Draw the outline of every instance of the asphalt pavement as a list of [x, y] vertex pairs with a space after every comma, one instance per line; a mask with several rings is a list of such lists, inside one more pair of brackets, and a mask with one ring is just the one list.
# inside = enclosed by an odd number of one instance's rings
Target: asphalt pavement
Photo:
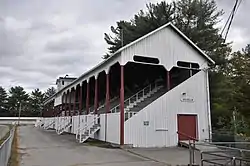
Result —
[[83, 166], [87, 165], [92, 166], [150, 166], [162, 166], [167, 164], [160, 162], [128, 152], [125, 150], [121, 149], [103, 148], [84, 144], [80, 144], [75, 141], [75, 136], [68, 134], [61, 135], [57, 135], [55, 131], [48, 131], [30, 126], [20, 126], [18, 129], [18, 135], [19, 141], [18, 150], [20, 154], [20, 165], [23, 166]]

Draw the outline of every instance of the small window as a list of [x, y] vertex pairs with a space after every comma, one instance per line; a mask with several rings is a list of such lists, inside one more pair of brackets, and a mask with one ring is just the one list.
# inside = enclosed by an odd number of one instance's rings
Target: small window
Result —
[[148, 63], [159, 64], [159, 59], [158, 58], [148, 57], [134, 55], [133, 58], [134, 61]]
[[199, 64], [198, 63], [186, 62], [182, 61], [178, 61], [177, 64], [177, 66], [182, 67], [188, 68], [192, 68], [199, 69]]
[[64, 81], [62, 81], [62, 85], [64, 85]]
[[190, 63], [188, 62], [178, 61], [177, 64], [177, 66], [190, 68]]
[[195, 63], [191, 63], [191, 68], [199, 68], [199, 64]]

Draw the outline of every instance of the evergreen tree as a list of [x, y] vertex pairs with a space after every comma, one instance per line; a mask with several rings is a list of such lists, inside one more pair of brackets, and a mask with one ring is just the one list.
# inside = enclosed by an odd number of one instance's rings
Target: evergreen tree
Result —
[[7, 106], [7, 94], [4, 88], [0, 86], [0, 116], [9, 116], [9, 114]]
[[35, 89], [35, 90], [31, 92], [30, 101], [30, 116], [40, 116], [43, 109], [44, 95], [39, 89]]
[[245, 116], [250, 124], [250, 120], [248, 120], [250, 117], [250, 67], [250, 45], [248, 45], [241, 51], [240, 51], [233, 53], [230, 59], [230, 66], [229, 64], [230, 73], [229, 75], [232, 80], [233, 84], [234, 96], [234, 102], [235, 100], [234, 109], [238, 112], [239, 112], [244, 116]]
[[45, 99], [46, 99], [52, 96], [56, 93], [56, 89], [53, 87], [49, 88], [48, 88], [45, 93]]
[[9, 89], [9, 95], [10, 93], [8, 100], [8, 107], [12, 116], [18, 116], [19, 109], [21, 108], [22, 112], [22, 116], [27, 114], [29, 107], [29, 95], [25, 92], [23, 87], [17, 86], [15, 87], [11, 87], [10, 91]]

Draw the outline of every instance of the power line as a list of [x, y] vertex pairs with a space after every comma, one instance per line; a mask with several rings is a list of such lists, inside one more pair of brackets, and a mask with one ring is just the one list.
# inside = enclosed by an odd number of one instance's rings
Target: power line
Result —
[[234, 18], [237, 12], [239, 7], [243, 0], [236, 0], [232, 10], [222, 30], [221, 35], [222, 36], [227, 26], [227, 28], [226, 33], [224, 39], [225, 41], [227, 37], [232, 24]]
[[225, 35], [225, 41], [226, 39], [228, 34], [232, 23], [234, 17], [236, 13], [235, 13], [238, 3], [239, 0], [236, 0], [235, 4], [232, 11], [233, 11], [232, 14], [228, 27]]

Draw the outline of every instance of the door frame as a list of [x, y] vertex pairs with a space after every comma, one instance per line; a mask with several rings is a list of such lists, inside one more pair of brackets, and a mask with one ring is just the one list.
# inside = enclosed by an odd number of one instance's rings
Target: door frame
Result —
[[178, 133], [178, 116], [183, 115], [191, 115], [192, 117], [192, 115], [196, 117], [196, 139], [199, 140], [199, 123], [198, 125], [199, 121], [198, 118], [199, 120], [198, 113], [177, 113], [176, 116], [176, 129], [177, 137], [177, 141], [179, 141], [179, 137], [177, 131]]

